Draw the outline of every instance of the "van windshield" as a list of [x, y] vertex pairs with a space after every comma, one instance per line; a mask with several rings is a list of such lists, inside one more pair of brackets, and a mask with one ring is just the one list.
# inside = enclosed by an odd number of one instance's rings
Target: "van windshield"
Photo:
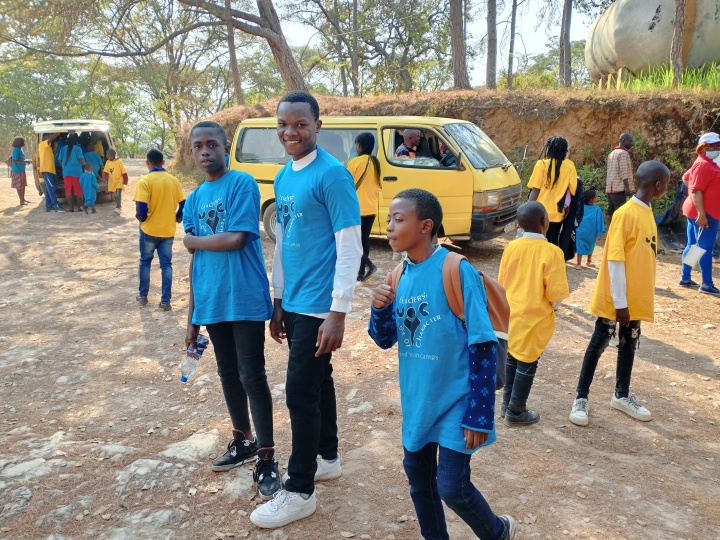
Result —
[[474, 168], [479, 169], [484, 169], [503, 166], [508, 163], [508, 159], [484, 132], [474, 124], [468, 123], [456, 123], [454, 124], [447, 124], [443, 127], [449, 135], [455, 140], [469, 160]]

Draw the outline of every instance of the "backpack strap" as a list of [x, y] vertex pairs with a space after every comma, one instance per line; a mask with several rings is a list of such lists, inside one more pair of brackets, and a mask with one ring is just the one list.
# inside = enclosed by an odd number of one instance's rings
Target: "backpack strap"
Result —
[[442, 271], [443, 283], [448, 303], [451, 310], [459, 319], [464, 320], [464, 304], [461, 280], [460, 277], [460, 265], [461, 261], [467, 258], [455, 252], [449, 251], [443, 263]]
[[404, 270], [404, 263], [402, 262], [396, 266], [392, 272], [392, 283], [393, 293], [397, 294], [397, 287], [401, 276]]
[[[504, 288], [495, 280], [478, 272], [485, 288], [488, 304], [488, 312], [494, 331], [499, 338], [507, 339], [510, 311], [509, 305]], [[464, 303], [460, 273], [460, 263], [467, 258], [454, 252], [448, 252], [442, 268], [444, 289], [450, 309], [459, 319], [464, 320]]]

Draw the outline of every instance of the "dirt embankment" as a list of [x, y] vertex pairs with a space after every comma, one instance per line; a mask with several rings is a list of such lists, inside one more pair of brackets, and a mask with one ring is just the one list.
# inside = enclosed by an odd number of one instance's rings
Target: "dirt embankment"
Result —
[[[358, 98], [318, 97], [323, 116], [368, 115], [408, 115], [449, 117], [471, 121], [481, 127], [507, 155], [528, 145], [528, 157], [533, 159], [539, 155], [546, 140], [552, 135], [561, 135], [569, 141], [573, 160], [579, 164], [612, 146], [622, 132], [638, 132], [648, 143], [648, 159], [673, 148], [686, 161], [692, 161], [692, 154], [697, 137], [702, 132], [720, 129], [720, 96], [708, 93], [645, 93], [610, 92], [573, 90], [529, 93], [502, 93], [487, 91], [453, 91]], [[233, 136], [239, 123], [248, 118], [274, 116], [278, 98], [256, 105], [235, 107], [220, 112], [210, 118], [226, 128], [229, 138]], [[184, 166], [192, 166], [186, 127], [184, 138], [178, 141], [177, 161]]]

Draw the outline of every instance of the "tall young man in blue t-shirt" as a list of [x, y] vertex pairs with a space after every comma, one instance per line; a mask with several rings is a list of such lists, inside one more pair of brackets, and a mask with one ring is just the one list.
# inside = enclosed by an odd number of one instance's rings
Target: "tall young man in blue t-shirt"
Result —
[[333, 479], [341, 475], [338, 447], [335, 391], [332, 376], [331, 353], [342, 345], [346, 314], [349, 310], [361, 257], [360, 211], [352, 175], [340, 162], [316, 144], [317, 133], [321, 128], [318, 102], [307, 92], [290, 92], [281, 99], [277, 109], [278, 137], [292, 159], [276, 176], [274, 185], [277, 208], [276, 243], [273, 265], [274, 313], [270, 323], [271, 336], [278, 342], [287, 337], [290, 349], [286, 387], [286, 401], [290, 414], [292, 434], [292, 449], [284, 489], [272, 500], [253, 511], [251, 521], [258, 526], [266, 528], [280, 527], [310, 515], [316, 510], [315, 481]]

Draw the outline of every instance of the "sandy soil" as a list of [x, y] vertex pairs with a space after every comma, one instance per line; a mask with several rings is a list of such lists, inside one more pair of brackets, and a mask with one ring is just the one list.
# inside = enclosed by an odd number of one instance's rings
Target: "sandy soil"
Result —
[[[139, 308], [134, 301], [137, 288], [137, 227], [131, 201], [142, 162], [129, 161], [132, 178], [121, 217], [114, 213], [111, 204], [99, 204], [97, 215], [47, 213], [35, 190], [27, 190], [31, 205], [20, 209], [7, 180], [0, 194], [0, 283], [2, 432], [0, 436], [0, 538], [289, 538], [416, 539], [420, 536], [401, 463], [400, 420], [395, 351], [382, 352], [365, 334], [372, 283], [358, 287], [343, 349], [334, 356], [344, 476], [317, 486], [319, 506], [315, 516], [277, 531], [260, 531], [246, 517], [256, 504], [249, 466], [217, 475], [208, 466], [228, 441], [230, 427], [210, 348], [193, 381], [183, 386], [178, 380], [178, 365], [182, 358], [188, 289], [186, 274], [188, 256], [177, 241], [174, 250], [175, 275], [171, 313], [158, 310], [160, 275], [154, 267], [149, 307]], [[586, 429], [569, 424], [568, 417], [581, 361], [594, 322], [586, 311], [596, 271], [567, 269], [573, 293], [558, 313], [557, 332], [541, 361], [530, 404], [541, 412], [541, 423], [528, 429], [510, 429], [499, 423], [497, 444], [475, 454], [472, 478], [498, 513], [510, 513], [522, 522], [517, 538], [720, 539], [720, 345], [719, 300], [676, 287], [680, 256], [670, 253], [659, 256], [655, 324], [644, 325], [633, 377], [633, 389], [654, 415], [654, 421], [641, 424], [608, 407], [614, 379], [614, 347], [602, 357], [591, 396], [591, 423]], [[283, 394], [287, 349], [267, 340], [267, 368], [275, 403], [276, 441], [280, 462], [286, 464], [291, 436]], [[496, 276], [500, 255], [509, 238], [500, 238], [464, 252], [480, 268]], [[389, 248], [378, 238], [371, 247], [381, 277], [394, 266]], [[472, 533], [450, 512], [448, 516], [453, 539], [472, 539]], [[266, 264], [271, 262], [272, 243], [265, 241]]]

